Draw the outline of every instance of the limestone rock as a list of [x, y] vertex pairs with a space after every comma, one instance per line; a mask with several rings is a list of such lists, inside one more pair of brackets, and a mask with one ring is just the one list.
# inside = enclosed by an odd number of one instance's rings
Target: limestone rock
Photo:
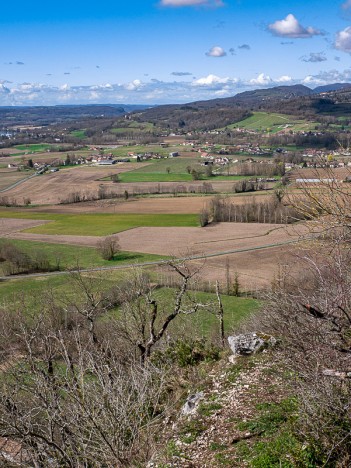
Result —
[[274, 337], [268, 336], [262, 334], [252, 333], [248, 333], [235, 336], [228, 336], [228, 342], [230, 347], [234, 355], [250, 355], [255, 353], [261, 350], [269, 345], [274, 345], [276, 341]]
[[181, 413], [183, 415], [185, 415], [194, 414], [196, 411], [200, 401], [204, 397], [203, 392], [198, 392], [198, 393], [190, 395], [189, 396], [186, 401], [182, 408]]

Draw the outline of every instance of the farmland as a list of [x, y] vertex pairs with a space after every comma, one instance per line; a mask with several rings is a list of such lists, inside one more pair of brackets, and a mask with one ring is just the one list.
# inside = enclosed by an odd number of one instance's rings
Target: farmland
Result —
[[11, 186], [19, 181], [24, 179], [33, 174], [33, 172], [31, 171], [20, 172], [14, 169], [9, 169], [1, 168], [0, 171], [0, 192], [5, 189]]
[[[304, 228], [286, 228], [280, 225], [222, 223], [204, 228], [197, 227], [197, 216], [192, 215], [138, 214], [83, 214], [73, 215], [63, 214], [1, 211], [3, 234], [8, 238], [17, 240], [43, 242], [48, 250], [50, 244], [66, 244], [61, 248], [67, 248], [71, 254], [65, 253], [68, 258], [77, 258], [79, 250], [75, 253], [71, 246], [79, 246], [86, 248], [96, 247], [99, 237], [117, 232], [122, 252], [132, 252], [125, 257], [125, 264], [133, 258], [141, 264], [148, 255], [159, 257], [182, 257], [192, 255], [207, 258], [202, 270], [204, 280], [213, 282], [216, 278], [224, 281], [226, 273], [224, 265], [226, 260], [232, 271], [240, 274], [242, 286], [247, 289], [252, 289], [253, 282], [260, 287], [267, 286], [274, 278], [279, 264], [286, 262], [288, 247], [304, 233]], [[85, 264], [94, 265], [102, 265], [94, 255], [85, 250], [82, 254]], [[204, 260], [195, 260], [192, 262], [201, 264]], [[117, 264], [123, 258], [117, 257]]]
[[[122, 162], [109, 166], [87, 164], [60, 167], [60, 171], [37, 176], [6, 192], [8, 198], [21, 202], [25, 194], [29, 194], [31, 205], [25, 209], [17, 208], [2, 209], [1, 214], [0, 234], [15, 241], [26, 249], [41, 247], [50, 257], [55, 250], [62, 256], [63, 267], [70, 267], [79, 256], [85, 267], [120, 266], [130, 263], [143, 263], [145, 259], [195, 255], [206, 257], [205, 265], [200, 269], [204, 280], [212, 283], [218, 278], [222, 283], [228, 273], [224, 265], [228, 265], [232, 275], [238, 272], [242, 288], [251, 290], [253, 283], [260, 288], [264, 288], [273, 280], [277, 270], [286, 257], [287, 243], [296, 238], [295, 234], [279, 225], [221, 223], [203, 228], [199, 228], [199, 214], [209, 205], [214, 194], [224, 194], [232, 204], [243, 205], [252, 199], [257, 203], [270, 199], [272, 192], [266, 190], [255, 193], [234, 194], [233, 184], [238, 180], [250, 177], [231, 175], [228, 168], [215, 167], [213, 176], [207, 174], [198, 152], [182, 146], [182, 140], [178, 137], [169, 140], [166, 146], [157, 144], [107, 147], [103, 149], [83, 148], [76, 152], [76, 156], [108, 152], [118, 158], [131, 158], [131, 162]], [[23, 152], [9, 158], [19, 161], [24, 153], [34, 161], [54, 157], [64, 159], [67, 154], [60, 152], [47, 152], [58, 148], [51, 145], [19, 145], [14, 150]], [[112, 263], [100, 260], [95, 250], [98, 240], [110, 234], [118, 234], [122, 251]], [[148, 152], [160, 155], [163, 159], [151, 159], [136, 163], [136, 155]], [[281, 124], [280, 114], [264, 118], [264, 124]], [[265, 115], [256, 113], [247, 124], [258, 123]], [[67, 203], [74, 193], [87, 202]], [[76, 130], [70, 135], [83, 139], [84, 130]], [[132, 121], [129, 128], [137, 131], [142, 128]], [[193, 180], [192, 170], [200, 173], [200, 180]], [[152, 130], [150, 125], [142, 124], [144, 131]], [[178, 152], [179, 156], [171, 158], [167, 157], [172, 152]], [[204, 260], [194, 259], [192, 263], [200, 265]], [[219, 151], [222, 147], [216, 144], [212, 151]], [[71, 150], [67, 155], [75, 155]]]
[[[223, 282], [230, 269], [232, 275], [238, 272], [242, 289], [250, 290], [254, 287], [264, 288], [273, 280], [280, 263], [285, 261], [287, 248], [284, 243], [295, 239], [296, 235], [279, 225], [221, 223], [203, 228], [199, 228], [199, 214], [209, 205], [214, 193], [226, 194], [229, 202], [242, 205], [251, 200], [258, 202], [270, 199], [272, 193], [267, 190], [255, 193], [233, 194], [233, 184], [238, 180], [250, 177], [230, 175], [228, 170], [217, 168], [214, 176], [207, 175], [198, 153], [183, 148], [178, 137], [166, 147], [157, 145], [116, 146], [105, 150], [117, 157], [132, 157], [131, 162], [123, 162], [110, 166], [82, 165], [63, 167], [57, 172], [37, 176], [6, 192], [8, 198], [21, 201], [25, 194], [30, 194], [31, 205], [25, 209], [11, 208], [0, 210], [0, 233], [27, 249], [40, 247], [51, 257], [56, 250], [65, 268], [72, 266], [78, 258], [84, 267], [121, 266], [130, 263], [143, 263], [145, 259], [195, 255], [207, 257], [201, 272], [203, 280], [212, 283], [217, 279]], [[95, 249], [99, 239], [112, 234], [118, 234], [122, 252], [112, 263], [100, 260]], [[29, 153], [33, 161], [55, 156], [62, 159], [67, 156], [63, 153], [48, 153], [49, 146], [31, 145], [21, 145], [15, 150]], [[172, 150], [181, 154], [177, 157], [136, 162], [135, 155], [144, 152], [156, 153], [166, 157]], [[80, 203], [61, 204], [74, 193], [88, 200]], [[115, 194], [118, 198], [93, 200], [100, 193]], [[77, 151], [77, 155], [90, 155], [93, 151], [86, 148]], [[192, 170], [201, 174], [201, 180], [193, 180]], [[202, 265], [203, 260], [193, 259], [193, 264]], [[203, 193], [205, 181], [208, 185], [209, 193]], [[82, 138], [84, 129], [74, 135]], [[213, 148], [217, 151], [222, 147], [218, 144]], [[14, 156], [18, 161], [21, 156]]]
[[[154, 227], [157, 226], [195, 226], [199, 223], [197, 215], [157, 214], [159, 215], [148, 214], [135, 216], [134, 214], [111, 214], [113, 213], [101, 214], [96, 213], [90, 214], [73, 215], [65, 214], [54, 214], [18, 212], [10, 212], [0, 211], [0, 218], [5, 218], [32, 219], [53, 221], [45, 225], [31, 228], [26, 231], [28, 232], [53, 235], [77, 235], [104, 236], [112, 234], [142, 226]], [[2, 219], [3, 224], [7, 223]]]
[[[161, 255], [137, 253], [130, 251], [121, 251], [116, 254], [112, 260], [104, 260], [101, 256], [96, 248], [91, 248], [79, 245], [52, 243], [11, 239], [6, 241], [20, 249], [24, 253], [33, 255], [44, 254], [50, 263], [58, 262], [61, 270], [76, 268], [82, 268], [105, 267], [129, 265], [135, 263], [153, 262], [167, 258]], [[92, 243], [92, 247], [95, 247], [98, 241], [95, 238], [95, 246]]]
[[253, 130], [259, 132], [269, 132], [274, 133], [286, 131], [308, 131], [314, 129], [318, 123], [297, 119], [288, 115], [283, 114], [260, 112], [254, 112], [253, 115], [239, 122], [228, 126], [228, 128], [236, 129], [237, 128], [242, 128], [248, 130]]

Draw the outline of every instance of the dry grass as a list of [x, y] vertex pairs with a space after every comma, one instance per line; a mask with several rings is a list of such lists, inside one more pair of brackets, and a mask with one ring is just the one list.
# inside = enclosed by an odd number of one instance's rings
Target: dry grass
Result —
[[[20, 172], [15, 169], [16, 170], [12, 169], [1, 168], [0, 171], [0, 190], [3, 190], [20, 180], [27, 178], [27, 177], [33, 173], [30, 172]], [[9, 195], [7, 194], [11, 192], [4, 192], [4, 195]], [[24, 194], [23, 197], [27, 197], [29, 195]]]

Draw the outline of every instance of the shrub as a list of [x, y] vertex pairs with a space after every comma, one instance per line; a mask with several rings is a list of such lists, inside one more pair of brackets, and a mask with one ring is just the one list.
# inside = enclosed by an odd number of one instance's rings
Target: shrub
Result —
[[115, 256], [120, 250], [119, 238], [116, 236], [108, 236], [98, 242], [98, 244], [97, 249], [101, 256], [104, 260], [113, 260]]

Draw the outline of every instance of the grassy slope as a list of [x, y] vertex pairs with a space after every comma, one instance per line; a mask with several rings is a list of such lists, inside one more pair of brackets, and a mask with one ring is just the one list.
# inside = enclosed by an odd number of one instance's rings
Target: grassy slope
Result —
[[241, 121], [231, 125], [227, 128], [244, 128], [259, 131], [267, 131], [268, 128], [274, 133], [283, 130], [287, 125], [289, 130], [298, 131], [309, 130], [319, 124], [315, 122], [309, 122], [304, 120], [300, 120], [288, 115], [272, 113], [260, 112], [254, 112], [253, 115]]
[[179, 226], [186, 227], [193, 227], [198, 226], [198, 215], [186, 214], [92, 214], [81, 214], [77, 215], [36, 213], [26, 212], [13, 212], [12, 211], [0, 211], [0, 218], [13, 218], [43, 220], [51, 220], [54, 222], [29, 229], [25, 232], [48, 234], [77, 235], [105, 236], [137, 227], [175, 227]]
[[41, 242], [18, 240], [7, 241], [17, 246], [20, 250], [29, 254], [30, 256], [35, 257], [36, 252], [46, 254], [50, 263], [54, 265], [59, 259], [60, 269], [76, 268], [78, 264], [82, 268], [86, 268], [100, 266], [104, 267], [115, 266], [132, 263], [141, 263], [151, 261], [156, 261], [165, 258], [164, 256], [123, 251], [119, 252], [112, 261], [103, 260], [96, 249], [89, 247], [73, 246], [69, 245], [45, 243]]
[[[53, 290], [58, 297], [62, 295], [65, 297], [74, 296], [75, 292], [72, 288], [72, 284], [68, 275], [60, 276], [19, 279], [9, 280], [5, 282], [0, 282], [0, 306], [9, 302], [17, 301], [24, 297], [30, 310], [36, 302], [36, 298], [40, 297], [42, 293]], [[209, 312], [202, 311], [192, 315], [182, 315], [172, 323], [169, 329], [169, 333], [181, 333], [186, 330], [195, 336], [211, 336], [218, 333], [218, 321], [215, 315]], [[230, 333], [233, 327], [259, 308], [259, 302], [250, 298], [245, 298], [223, 295], [222, 298], [224, 309], [224, 323], [226, 333]], [[173, 304], [175, 290], [167, 288], [162, 288], [155, 291], [154, 295], [159, 304], [159, 308], [166, 314], [170, 311], [170, 304]], [[124, 274], [123, 270], [117, 272], [103, 273], [105, 279], [104, 286], [108, 291], [114, 284], [122, 279]], [[190, 292], [191, 296], [195, 295], [197, 299], [207, 303], [211, 301], [216, 302], [216, 294], [198, 292], [196, 293]], [[118, 312], [111, 311], [108, 316], [118, 316]], [[98, 272], [92, 275], [99, 275]]]

